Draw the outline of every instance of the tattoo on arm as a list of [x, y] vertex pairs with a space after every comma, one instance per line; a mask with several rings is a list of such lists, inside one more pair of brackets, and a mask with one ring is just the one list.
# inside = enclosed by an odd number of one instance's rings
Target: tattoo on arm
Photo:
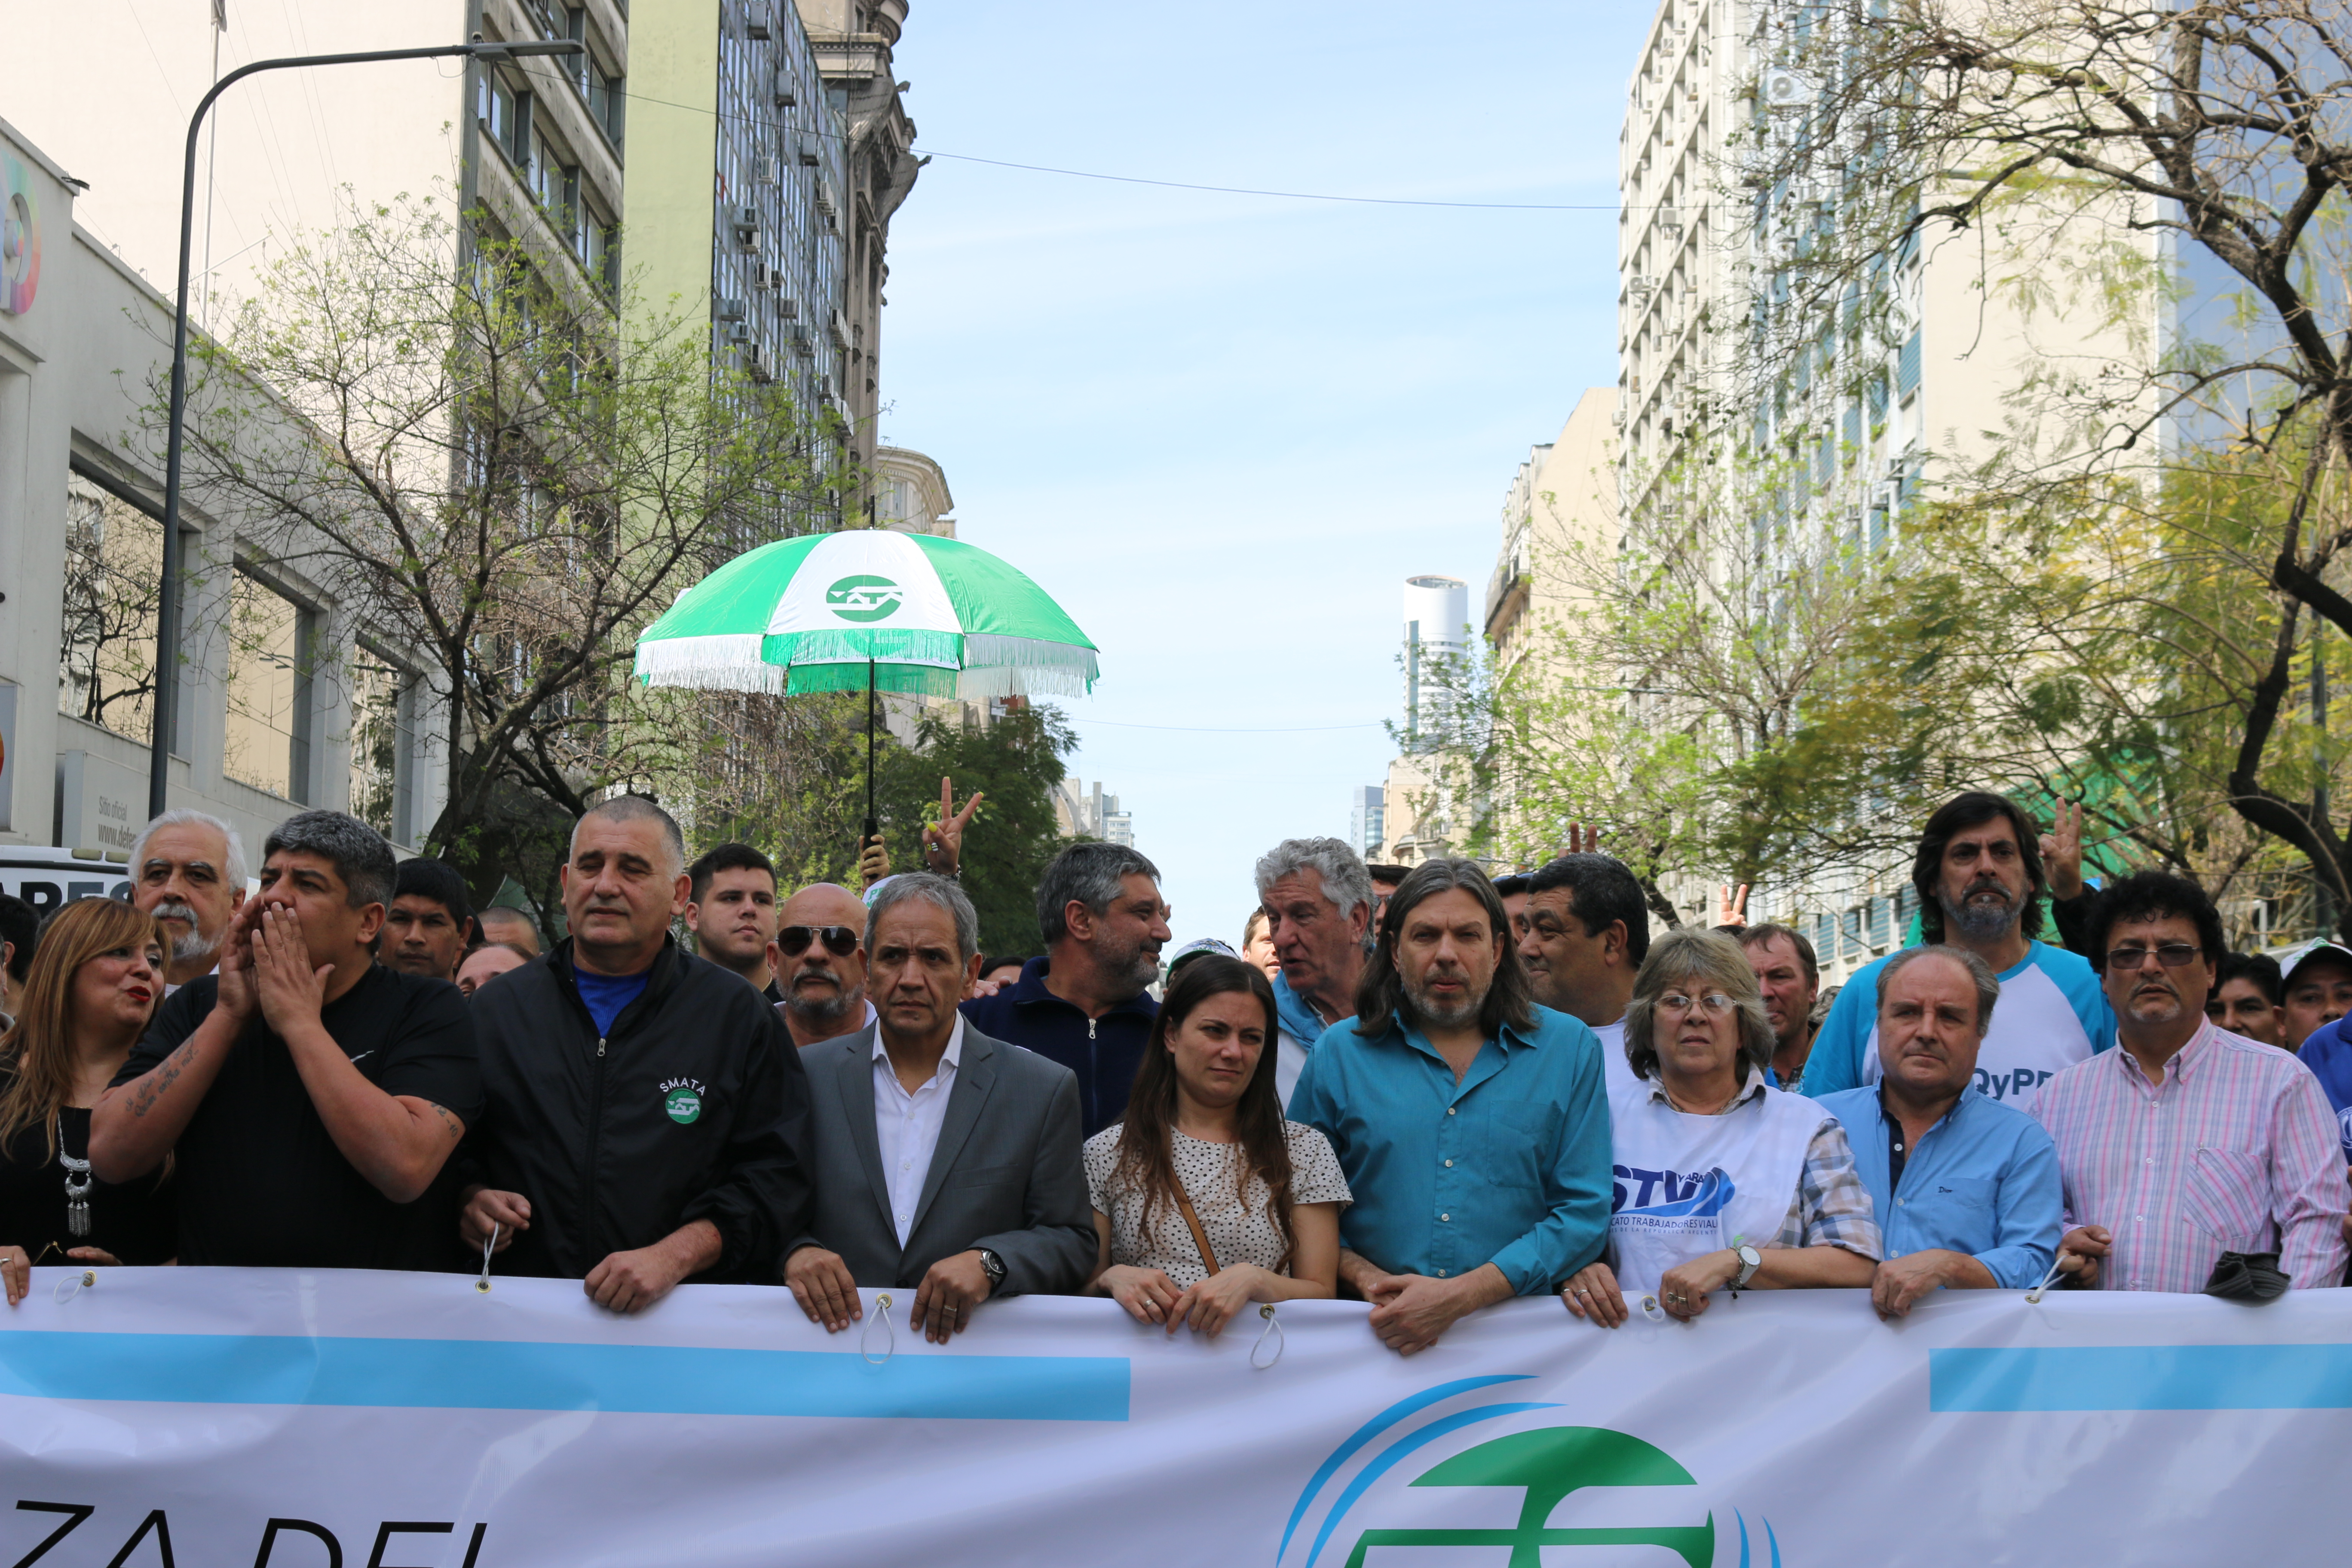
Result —
[[428, 1102], [433, 1112], [442, 1121], [448, 1137], [454, 1142], [462, 1138], [464, 1131], [463, 1123], [449, 1110], [436, 1103]]
[[192, 1037], [140, 1081], [140, 1086], [132, 1100], [131, 1111], [134, 1118], [143, 1118], [153, 1106], [160, 1096], [183, 1072], [194, 1055], [194, 1041]]

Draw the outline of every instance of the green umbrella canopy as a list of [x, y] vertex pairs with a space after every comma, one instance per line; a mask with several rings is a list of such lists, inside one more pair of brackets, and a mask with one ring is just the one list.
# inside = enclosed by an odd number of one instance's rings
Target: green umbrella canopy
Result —
[[1099, 675], [1096, 648], [1062, 608], [1025, 574], [985, 551], [958, 541], [884, 530], [858, 530], [787, 539], [756, 548], [725, 564], [687, 592], [638, 639], [635, 672], [646, 684], [787, 694], [870, 689], [971, 699], [1045, 692], [1083, 694]]

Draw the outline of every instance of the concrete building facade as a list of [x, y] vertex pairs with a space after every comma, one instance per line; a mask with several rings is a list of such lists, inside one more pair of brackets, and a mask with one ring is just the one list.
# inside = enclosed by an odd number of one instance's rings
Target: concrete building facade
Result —
[[[11, 192], [7, 284], [0, 292], [0, 844], [50, 845], [121, 858], [146, 817], [162, 549], [162, 455], [145, 411], [168, 375], [173, 303], [75, 217], [78, 193], [65, 171], [11, 126], [0, 121], [0, 189]], [[182, 510], [187, 566], [179, 588], [184, 637], [177, 664], [163, 672], [179, 686], [168, 799], [223, 816], [256, 851], [270, 828], [299, 808], [351, 809], [405, 848], [431, 825], [446, 792], [443, 711], [403, 648], [350, 613], [295, 560], [261, 554], [232, 517], [210, 515], [194, 496]]]

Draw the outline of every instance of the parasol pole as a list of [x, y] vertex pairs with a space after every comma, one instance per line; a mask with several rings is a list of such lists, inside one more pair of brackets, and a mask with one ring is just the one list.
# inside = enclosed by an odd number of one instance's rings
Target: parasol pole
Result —
[[867, 798], [863, 837], [859, 846], [861, 858], [878, 832], [875, 804], [875, 750], [877, 721], [876, 714], [876, 659], [869, 658], [867, 767], [866, 771]]

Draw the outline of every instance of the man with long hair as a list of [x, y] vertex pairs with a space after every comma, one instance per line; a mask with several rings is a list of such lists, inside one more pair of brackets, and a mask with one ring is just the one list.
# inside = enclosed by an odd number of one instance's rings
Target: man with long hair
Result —
[[1382, 908], [1377, 947], [1362, 975], [1353, 1027], [1330, 1029], [1309, 1056], [1289, 1109], [1292, 1119], [1319, 1129], [1335, 1147], [1354, 1201], [1341, 1221], [1340, 1280], [1374, 1306], [1370, 1324], [1390, 1347], [1406, 1355], [1431, 1345], [1462, 1315], [1516, 1295], [1542, 1294], [1601, 1255], [1611, 1207], [1610, 1128], [1598, 1038], [1582, 1021], [1537, 1006], [1510, 940], [1503, 904], [1480, 868], [1465, 859], [1433, 859], [1414, 868]]
[[[2029, 1110], [2041, 1085], [2060, 1070], [2115, 1046], [2116, 1020], [2089, 962], [2075, 953], [2039, 942], [2048, 887], [2037, 828], [2013, 802], [2000, 795], [1969, 791], [1937, 809], [1923, 828], [1911, 875], [1918, 897], [1921, 940], [1973, 952], [1996, 973], [2000, 997], [1983, 1038], [1974, 1079], [1979, 1090], [1997, 1101]], [[1801, 1091], [1815, 1098], [1878, 1082], [1882, 1072], [1877, 1030], [1877, 976], [1889, 959], [1881, 958], [1850, 977], [1806, 1057]]]

